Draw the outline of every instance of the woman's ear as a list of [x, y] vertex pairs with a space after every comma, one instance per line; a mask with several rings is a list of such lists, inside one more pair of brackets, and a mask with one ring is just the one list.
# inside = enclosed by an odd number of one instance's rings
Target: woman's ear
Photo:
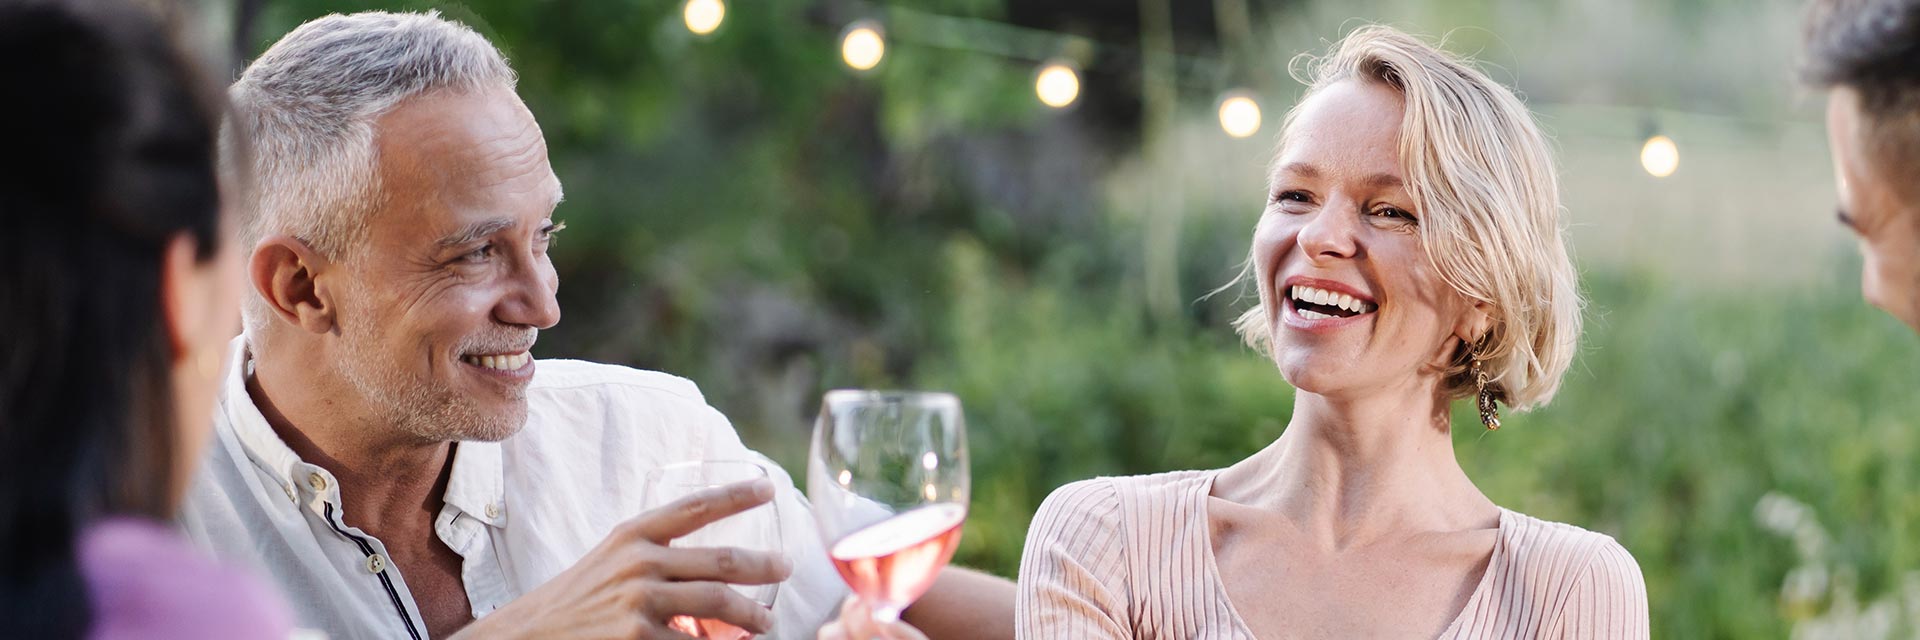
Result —
[[1492, 314], [1494, 310], [1491, 304], [1483, 301], [1473, 300], [1470, 308], [1461, 318], [1454, 328], [1454, 334], [1470, 347], [1478, 344], [1491, 329], [1493, 322]]
[[212, 294], [215, 284], [200, 264], [197, 244], [189, 233], [177, 233], [169, 240], [163, 252], [160, 279], [160, 296], [161, 316], [174, 363], [178, 364], [190, 356], [200, 345], [195, 344], [199, 336], [208, 335], [207, 323], [214, 321], [212, 311], [206, 302]]

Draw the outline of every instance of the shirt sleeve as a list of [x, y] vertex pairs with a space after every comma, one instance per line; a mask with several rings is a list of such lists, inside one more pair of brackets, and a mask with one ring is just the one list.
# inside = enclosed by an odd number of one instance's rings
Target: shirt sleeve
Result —
[[1594, 554], [1582, 573], [1573, 583], [1562, 616], [1560, 637], [1569, 640], [1643, 640], [1649, 638], [1650, 630], [1646, 588], [1641, 571], [1629, 552], [1609, 537]]
[[1040, 507], [1029, 530], [1020, 570], [1016, 606], [1016, 637], [1021, 639], [1086, 638], [1132, 639], [1128, 609], [1127, 537], [1117, 490], [1110, 479], [1095, 479], [1068, 484], [1053, 492]]

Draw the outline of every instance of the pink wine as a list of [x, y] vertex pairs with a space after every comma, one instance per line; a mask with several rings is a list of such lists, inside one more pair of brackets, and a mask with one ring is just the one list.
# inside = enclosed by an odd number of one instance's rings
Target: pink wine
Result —
[[829, 555], [844, 580], [883, 620], [890, 621], [928, 589], [955, 551], [966, 512], [962, 504], [940, 503], [914, 509], [858, 530], [843, 537], [832, 545]]
[[744, 640], [751, 637], [750, 633], [729, 623], [717, 620], [705, 619], [698, 619], [688, 616], [674, 616], [669, 620], [668, 627], [696, 638], [707, 638], [717, 640]]

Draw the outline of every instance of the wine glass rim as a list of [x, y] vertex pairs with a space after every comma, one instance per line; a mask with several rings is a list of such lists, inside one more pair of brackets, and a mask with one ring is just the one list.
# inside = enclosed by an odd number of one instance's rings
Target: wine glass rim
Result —
[[935, 391], [904, 390], [847, 389], [835, 389], [827, 392], [824, 397], [824, 403], [831, 405], [854, 403], [869, 404], [892, 403], [908, 403], [947, 407], [958, 407], [959, 399], [951, 392]]

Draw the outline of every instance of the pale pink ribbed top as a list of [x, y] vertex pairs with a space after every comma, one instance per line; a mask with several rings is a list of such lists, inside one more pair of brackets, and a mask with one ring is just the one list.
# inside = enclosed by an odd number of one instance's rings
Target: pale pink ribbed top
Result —
[[[1234, 609], [1258, 603], [1230, 603], [1214, 560], [1205, 506], [1217, 470], [1087, 480], [1060, 487], [1044, 502], [1030, 527], [1019, 577], [1016, 622], [1018, 639], [1134, 638], [1143, 640], [1232, 639], [1254, 638]], [[1441, 639], [1504, 639], [1549, 638], [1645, 639], [1649, 634], [1645, 585], [1637, 564], [1624, 548], [1608, 536], [1502, 509], [1496, 541], [1484, 577]]]

